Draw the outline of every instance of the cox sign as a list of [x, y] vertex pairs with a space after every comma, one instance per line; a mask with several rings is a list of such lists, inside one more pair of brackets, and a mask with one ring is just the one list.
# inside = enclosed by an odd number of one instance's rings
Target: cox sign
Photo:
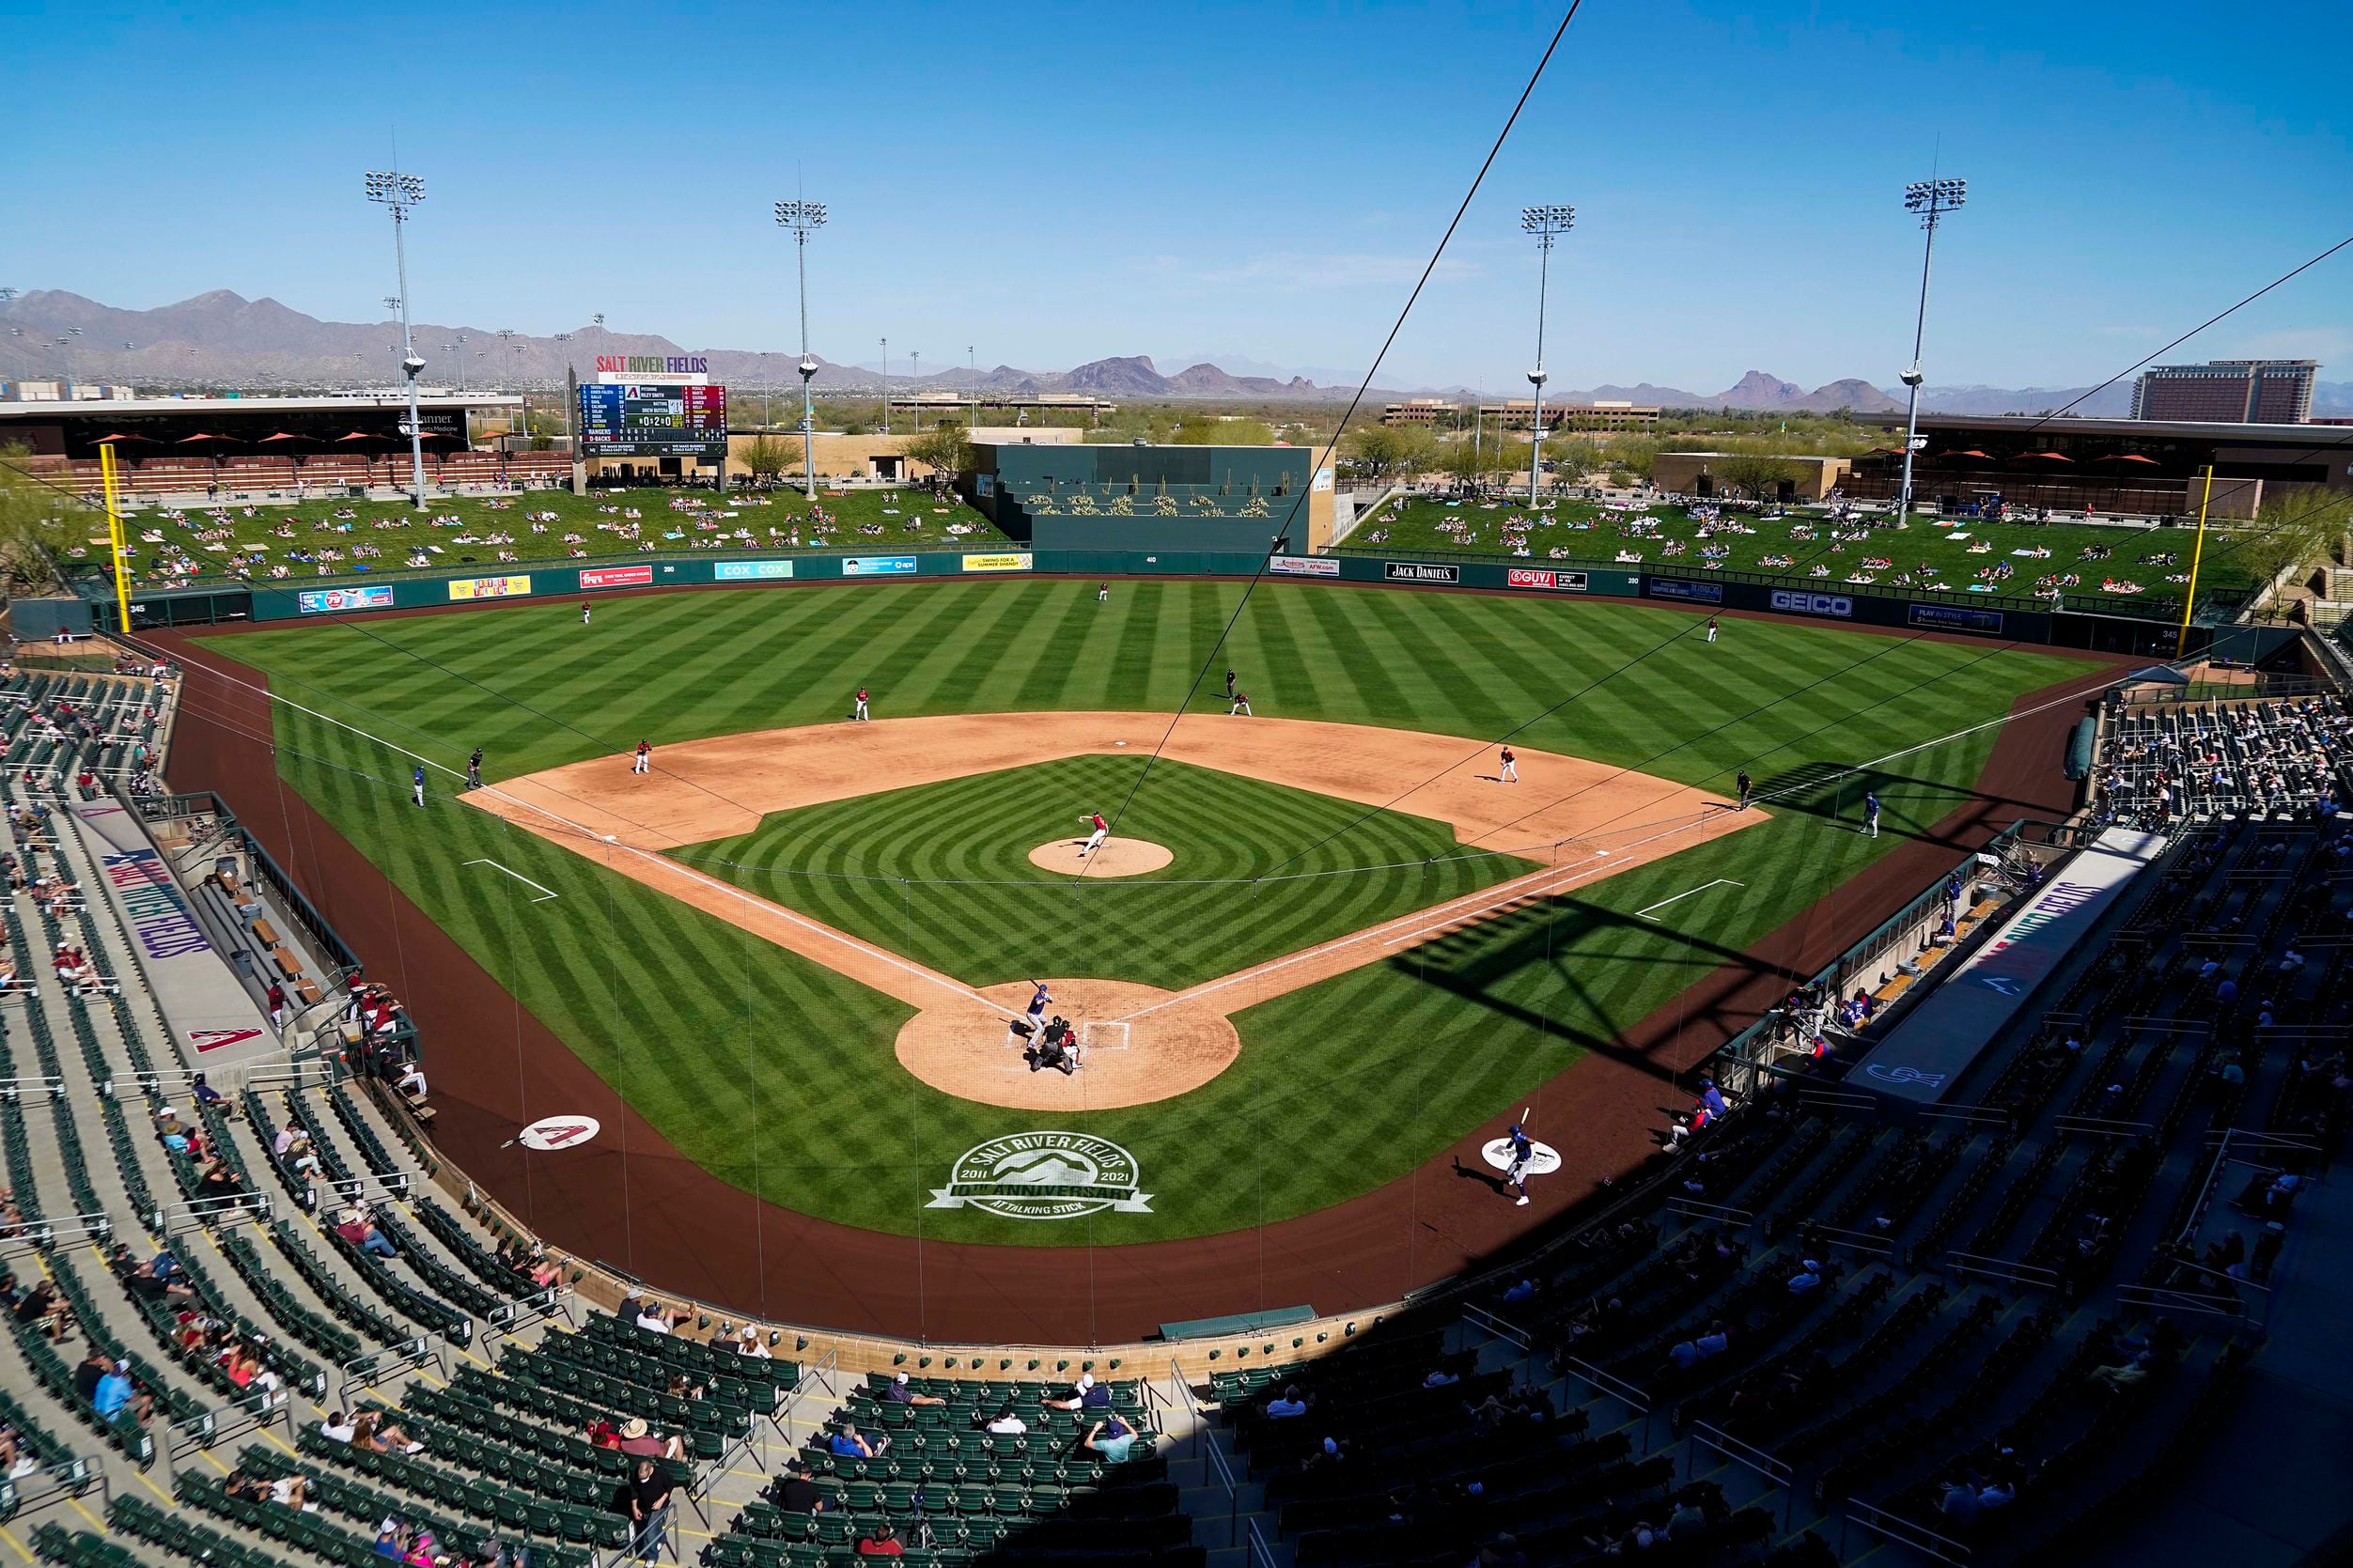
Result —
[[1770, 597], [1770, 608], [1777, 612], [1846, 618], [1852, 617], [1853, 602], [1850, 597], [1789, 590], [1772, 590]]

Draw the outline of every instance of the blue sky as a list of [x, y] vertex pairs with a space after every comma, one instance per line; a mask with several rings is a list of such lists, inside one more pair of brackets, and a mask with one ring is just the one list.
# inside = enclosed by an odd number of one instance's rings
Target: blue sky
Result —
[[[799, 177], [833, 215], [811, 252], [812, 345], [830, 358], [871, 363], [885, 334], [895, 357], [1054, 368], [1105, 354], [1209, 351], [1360, 376], [1559, 15], [1517, 5], [1144, 6], [783, 5], [351, 8], [265, 3], [176, 8], [0, 0], [0, 99], [14, 103], [0, 281], [146, 307], [222, 287], [335, 319], [376, 319], [392, 279], [386, 223], [360, 195], [360, 171], [387, 163], [393, 138], [431, 191], [412, 229], [413, 297], [424, 320], [547, 333], [606, 318], [694, 347], [795, 347], [790, 249], [768, 215]], [[1937, 383], [2061, 384], [2099, 380], [2353, 228], [2353, 5], [2289, 0], [2223, 13], [2173, 0], [1866, 4], [1859, 0], [1588, 0], [1379, 380], [1515, 385], [1532, 357], [1536, 258], [1515, 224], [1523, 203], [1573, 202], [1580, 226], [1554, 256], [1549, 356], [1556, 387], [1647, 379], [1706, 394], [1757, 367], [1809, 384], [1853, 374], [1889, 385], [1906, 359], [1919, 241], [1898, 195], [1932, 164], [1971, 180], [1971, 205], [1941, 233], [1927, 366]], [[2173, 356], [2306, 353], [2353, 368], [2353, 250]]]

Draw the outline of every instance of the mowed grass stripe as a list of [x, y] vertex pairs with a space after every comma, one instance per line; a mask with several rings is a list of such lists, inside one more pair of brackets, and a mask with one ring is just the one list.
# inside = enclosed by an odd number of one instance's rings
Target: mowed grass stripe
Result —
[[[1087, 1234], [1104, 1243], [1197, 1234], [1319, 1208], [1409, 1169], [1481, 1118], [1533, 1098], [1543, 1080], [1890, 850], [1904, 822], [1944, 815], [1994, 743], [1990, 731], [1889, 767], [1887, 836], [1865, 839], [1831, 813], [1838, 792], [1797, 803], [1758, 828], [1622, 874], [1536, 912], [1425, 946], [1242, 1013], [1243, 1056], [1225, 1076], [1183, 1099], [1082, 1118], [1137, 1155], [1156, 1197], [1153, 1214], [1100, 1217]], [[455, 802], [408, 807], [405, 758], [322, 723], [280, 716], [285, 775], [692, 1157], [736, 1184], [825, 1219], [949, 1239], [1067, 1246], [1076, 1232], [916, 1207], [963, 1148], [1041, 1122], [945, 1096], [908, 1078], [889, 1051], [906, 1007]], [[656, 741], [839, 719], [861, 679], [876, 690], [880, 714], [1005, 711], [1010, 704], [1174, 710], [1239, 598], [1236, 582], [1121, 582], [1099, 608], [1089, 582], [893, 583], [656, 596], [599, 602], [584, 660], [575, 609], [533, 605], [383, 624], [419, 653], [591, 730]], [[1153, 980], [1136, 962], [1217, 972], [1483, 885], [1431, 854], [1420, 832], [1454, 851], [1442, 826], [1377, 819], [1301, 866], [1410, 862], [1393, 872], [1196, 893], [1175, 885], [1060, 883], [1024, 857], [1132, 775], [1092, 771], [1134, 758], [1075, 758], [1069, 777], [820, 822], [840, 843], [763, 831], [740, 858], [822, 920], [839, 903], [936, 968], [993, 981], [1108, 952], [1120, 978]], [[1271, 712], [1457, 735], [1469, 753], [1553, 690], [1569, 692], [1692, 619], [1637, 604], [1500, 599], [1263, 582], [1210, 670], [1200, 709], [1221, 711], [1225, 664]], [[1529, 730], [1526, 743], [1623, 767], [1776, 697], [1769, 710], [1680, 749], [1647, 770], [1690, 782], [1764, 757], [1759, 774], [1869, 757], [2002, 715], [2015, 695], [2081, 666], [2009, 652], [1951, 675], [1984, 649], [1921, 643], [1800, 693], [1803, 684], [1885, 647], [1876, 636], [1731, 618], [1716, 648], [1688, 638]], [[346, 627], [307, 626], [239, 635], [223, 650], [302, 683], [290, 695], [455, 767], [490, 724], [492, 776], [530, 771], [604, 750]], [[1362, 812], [1345, 801], [1261, 814], [1215, 774], [1194, 790], [1156, 779], [1138, 795], [1138, 829], [1186, 834], [1179, 861], [1240, 878]], [[1010, 883], [962, 892], [811, 875], [874, 864], [898, 875]], [[486, 854], [561, 893], [548, 904], [487, 867], [455, 867]], [[1639, 908], [1719, 876], [1743, 881], [1636, 919]]]

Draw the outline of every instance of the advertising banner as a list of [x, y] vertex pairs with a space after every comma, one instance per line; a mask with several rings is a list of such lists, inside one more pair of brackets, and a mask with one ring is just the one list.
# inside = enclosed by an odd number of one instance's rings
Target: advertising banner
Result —
[[1537, 588], [1569, 592], [1585, 592], [1588, 587], [1588, 573], [1582, 571], [1566, 571], [1540, 568], [1514, 568], [1507, 570], [1507, 586], [1515, 588]]
[[916, 559], [911, 556], [845, 557], [842, 563], [843, 575], [847, 577], [913, 574], [917, 569]]
[[653, 580], [653, 566], [648, 565], [579, 569], [579, 586], [584, 590], [601, 589], [650, 584]]
[[1795, 590], [1773, 590], [1770, 595], [1770, 608], [1777, 612], [1844, 618], [1851, 618], [1853, 612], [1853, 600], [1850, 597]]
[[1390, 582], [1449, 584], [1458, 583], [1460, 568], [1457, 565], [1404, 562], [1383, 562], [1383, 579]]
[[964, 554], [961, 559], [961, 570], [968, 572], [992, 572], [1027, 571], [1032, 569], [1033, 554], [1026, 552]]
[[306, 591], [298, 593], [299, 613], [304, 614], [361, 610], [392, 608], [395, 602], [393, 586], [387, 584], [350, 588]]
[[1949, 974], [1868, 1054], [1847, 1083], [1923, 1104], [1937, 1102], [2089, 930], [2164, 843], [2162, 835], [2111, 828], [2090, 847], [2057, 870], [2022, 908]]
[[1269, 560], [1268, 568], [1273, 574], [1336, 578], [1341, 575], [1341, 562], [1335, 557], [1297, 557], [1286, 555], [1275, 555]]
[[456, 601], [527, 596], [532, 592], [532, 579], [526, 574], [474, 579], [452, 580], [446, 583], [449, 599]]
[[1721, 604], [1723, 599], [1723, 585], [1719, 582], [1644, 577], [1644, 592], [1652, 597], [1707, 604]]
[[764, 581], [791, 579], [794, 575], [794, 562], [785, 560], [723, 561], [714, 564], [713, 573], [714, 581]]
[[1967, 606], [1914, 603], [1908, 608], [1908, 624], [1921, 629], [1962, 631], [1998, 636], [2003, 629], [2004, 613], [1971, 608]]

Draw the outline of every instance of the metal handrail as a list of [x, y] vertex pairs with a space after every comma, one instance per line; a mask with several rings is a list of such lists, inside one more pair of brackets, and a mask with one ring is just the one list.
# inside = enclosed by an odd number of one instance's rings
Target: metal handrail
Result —
[[1646, 1418], [1652, 1409], [1652, 1398], [1648, 1393], [1582, 1359], [1572, 1357], [1562, 1357], [1558, 1364], [1564, 1373], [1576, 1376], [1599, 1391], [1619, 1399]]
[[392, 1376], [431, 1361], [439, 1366], [445, 1380], [449, 1367], [442, 1335], [436, 1332], [427, 1332], [344, 1361], [339, 1367], [342, 1376], [337, 1389], [338, 1403], [348, 1407], [352, 1388], [369, 1389]]
[[1461, 1314], [1464, 1320], [1516, 1344], [1524, 1352], [1533, 1347], [1532, 1336], [1525, 1330], [1511, 1324], [1500, 1316], [1467, 1301], [1461, 1305]]
[[257, 1223], [269, 1219], [273, 1212], [273, 1200], [265, 1192], [248, 1192], [160, 1203], [148, 1215], [149, 1228], [160, 1236], [168, 1237], [178, 1233], [172, 1228], [177, 1221], [190, 1221], [201, 1227], [247, 1217]]
[[[558, 1284], [490, 1311], [484, 1317], [490, 1330], [510, 1334], [560, 1312], [569, 1324], [577, 1324], [569, 1306], [575, 1295], [570, 1286]], [[486, 1332], [485, 1343], [491, 1337]]]
[[[1704, 1444], [1758, 1475], [1784, 1494], [1783, 1530], [1789, 1529], [1794, 1498], [1795, 1467], [1771, 1453], [1734, 1437], [1718, 1427], [1705, 1422], [1693, 1422], [1688, 1432], [1694, 1444]], [[1695, 1454], [1687, 1466], [1687, 1480], [1692, 1479], [1696, 1468]]]
[[[1974, 1556], [1970, 1546], [1940, 1535], [1903, 1517], [1850, 1498], [1841, 1523], [1851, 1522], [1882, 1536], [1923, 1552], [1941, 1561], [1965, 1566]], [[1843, 1536], [1840, 1557], [1845, 1557]]]
[[[39, 1075], [25, 1075], [13, 1078], [0, 1079], [0, 1103], [16, 1104], [23, 1098], [29, 1087], [50, 1100], [55, 1100], [65, 1093], [64, 1078]], [[22, 993], [10, 992], [9, 994], [32, 994], [29, 989]], [[29, 988], [30, 981], [24, 983]]]
[[2060, 1282], [2056, 1271], [2038, 1265], [2024, 1265], [2007, 1260], [1956, 1250], [1947, 1254], [1951, 1272], [1965, 1274], [1979, 1274], [2043, 1289], [2055, 1289]]
[[[64, 1460], [45, 1465], [21, 1478], [0, 1477], [0, 1498], [6, 1499], [0, 1513], [11, 1519], [58, 1501], [84, 1496], [95, 1483], [101, 1496], [100, 1513], [102, 1517], [111, 1499], [111, 1488], [102, 1461], [95, 1455], [70, 1455]], [[26, 1487], [44, 1480], [56, 1483], [53, 1489], [26, 1494]]]
[[2062, 1133], [2082, 1132], [2110, 1137], [2131, 1137], [2145, 1136], [2155, 1131], [2154, 1125], [2143, 1121], [2072, 1114], [2061, 1114], [2054, 1117], [2051, 1124], [2054, 1129]]
[[1249, 1524], [1248, 1530], [1251, 1568], [1277, 1568], [1271, 1550], [1262, 1535], [1257, 1521], [1254, 1518]]
[[37, 1251], [48, 1251], [62, 1243], [70, 1244], [86, 1240], [103, 1240], [113, 1234], [113, 1220], [102, 1212], [55, 1217], [34, 1215], [0, 1233], [0, 1250], [21, 1247]]
[[292, 1394], [284, 1389], [257, 1390], [246, 1399], [208, 1409], [170, 1424], [162, 1449], [168, 1463], [174, 1466], [191, 1452], [212, 1448], [219, 1442], [284, 1422], [289, 1438], [293, 1436]]
[[1697, 1200], [1678, 1197], [1670, 1201], [1668, 1207], [1678, 1214], [1714, 1219], [1725, 1223], [1744, 1226], [1753, 1222], [1756, 1217], [1753, 1212], [1737, 1206], [1711, 1203]]

